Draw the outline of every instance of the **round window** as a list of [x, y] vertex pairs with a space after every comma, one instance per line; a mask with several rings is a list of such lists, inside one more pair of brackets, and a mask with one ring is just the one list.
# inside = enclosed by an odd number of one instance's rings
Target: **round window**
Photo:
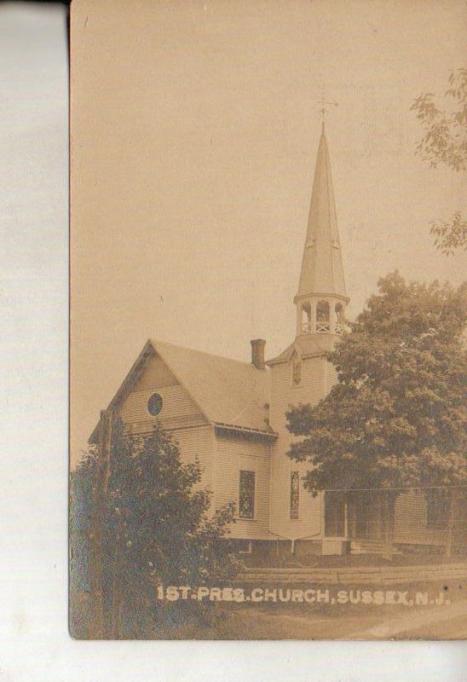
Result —
[[156, 393], [149, 398], [147, 405], [148, 412], [153, 416], [157, 416], [161, 412], [163, 403], [162, 397]]

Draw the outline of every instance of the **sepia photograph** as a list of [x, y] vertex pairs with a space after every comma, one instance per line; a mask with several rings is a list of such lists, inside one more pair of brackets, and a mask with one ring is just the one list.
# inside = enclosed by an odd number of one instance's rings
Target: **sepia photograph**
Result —
[[83, 640], [467, 640], [467, 4], [462, 0], [189, 0], [73, 0], [70, 21], [70, 430], [69, 455], [69, 627], [72, 638]]

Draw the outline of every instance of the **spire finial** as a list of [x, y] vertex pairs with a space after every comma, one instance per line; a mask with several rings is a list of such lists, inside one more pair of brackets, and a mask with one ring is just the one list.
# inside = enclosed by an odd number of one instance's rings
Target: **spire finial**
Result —
[[322, 97], [316, 101], [321, 105], [320, 111], [321, 115], [322, 128], [322, 132], [324, 135], [325, 128], [325, 124], [326, 116], [331, 107], [338, 107], [338, 102], [327, 100], [325, 98], [324, 89], [323, 87]]

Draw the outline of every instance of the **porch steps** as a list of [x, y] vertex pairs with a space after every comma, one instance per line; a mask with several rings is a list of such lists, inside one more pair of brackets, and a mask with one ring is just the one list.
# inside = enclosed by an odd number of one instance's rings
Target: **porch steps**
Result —
[[[358, 540], [352, 540], [350, 546], [350, 553], [353, 555], [383, 555], [387, 549], [387, 546], [384, 542], [375, 540], [368, 540], [360, 539]], [[401, 551], [395, 547], [392, 548], [392, 555], [401, 554]]]

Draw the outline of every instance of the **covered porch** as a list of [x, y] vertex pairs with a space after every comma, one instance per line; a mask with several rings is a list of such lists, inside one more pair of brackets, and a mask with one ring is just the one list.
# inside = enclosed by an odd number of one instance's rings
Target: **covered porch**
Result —
[[345, 492], [339, 491], [326, 491], [324, 495], [324, 525], [323, 554], [382, 554], [393, 553], [392, 543], [394, 510], [394, 501], [387, 493], [368, 491]]
[[451, 491], [434, 488], [411, 489], [396, 496], [388, 491], [325, 491], [324, 496], [324, 507], [323, 554], [378, 554], [389, 557], [402, 552], [437, 555], [465, 555], [467, 551], [467, 489], [454, 487]]

